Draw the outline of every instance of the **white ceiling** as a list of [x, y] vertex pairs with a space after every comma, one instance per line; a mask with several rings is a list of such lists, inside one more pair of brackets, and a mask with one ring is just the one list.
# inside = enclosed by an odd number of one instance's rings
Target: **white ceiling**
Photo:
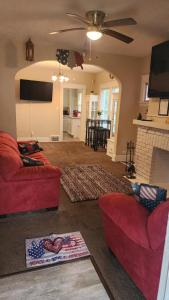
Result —
[[169, 39], [169, 0], [98, 0], [96, 1], [86, 0], [11, 0], [1, 1], [0, 2], [0, 38], [11, 38], [25, 42], [28, 37], [31, 37], [36, 47], [36, 42], [44, 44], [56, 45], [56, 48], [64, 48], [85, 51], [89, 51], [89, 42], [84, 32], [72, 32], [60, 34], [54, 36], [48, 35], [49, 32], [68, 28], [82, 26], [79, 22], [65, 15], [66, 12], [77, 13], [84, 16], [86, 11], [94, 9], [103, 10], [106, 14], [108, 19], [112, 19], [132, 17], [139, 23], [135, 26], [129, 26], [113, 28], [118, 31], [134, 38], [134, 42], [130, 44], [126, 44], [108, 36], [104, 36], [99, 40], [92, 43], [92, 52], [96, 51], [102, 53], [109, 53], [139, 56], [145, 56], [151, 54], [151, 46], [163, 41]]

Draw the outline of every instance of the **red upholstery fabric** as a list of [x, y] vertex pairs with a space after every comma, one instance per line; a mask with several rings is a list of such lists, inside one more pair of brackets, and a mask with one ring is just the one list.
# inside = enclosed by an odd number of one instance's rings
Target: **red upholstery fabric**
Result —
[[38, 153], [32, 154], [33, 157], [41, 160], [44, 162], [44, 166], [24, 167], [20, 158], [20, 154], [18, 150], [17, 142], [8, 134], [1, 131], [0, 134], [0, 214], [4, 214], [27, 211], [33, 210], [37, 210], [42, 208], [57, 207], [59, 204], [59, 200], [60, 180], [61, 172], [59, 168], [51, 166], [48, 160], [43, 153]]
[[9, 146], [0, 143], [0, 177], [7, 180], [11, 178], [23, 165], [23, 164], [20, 158], [19, 153], [15, 152], [17, 151], [15, 150]]
[[[133, 197], [118, 193], [113, 193], [108, 195], [104, 196], [99, 199], [99, 203], [102, 213], [103, 224], [106, 241], [108, 246], [116, 256], [122, 265], [142, 292], [147, 300], [156, 300], [159, 282], [161, 267], [164, 244], [167, 218], [166, 217], [169, 211], [169, 205], [165, 203], [155, 209], [152, 214], [149, 214], [147, 210], [136, 202], [135, 198]], [[152, 240], [157, 238], [158, 242], [155, 244], [156, 248], [152, 250], [152, 245], [154, 246]], [[155, 230], [162, 225], [163, 230]], [[160, 241], [157, 237], [159, 233], [161, 234]]]
[[[146, 229], [147, 223], [147, 216], [149, 215], [148, 210], [135, 201], [133, 201], [133, 197], [129, 196], [119, 193], [114, 193], [113, 199], [111, 194], [102, 197], [103, 200], [100, 202], [100, 206], [104, 212], [106, 212], [109, 217], [124, 233], [126, 235], [133, 241], [141, 246], [145, 248], [149, 248], [149, 242], [147, 234], [147, 227]], [[136, 224], [136, 226], [132, 225]]]
[[9, 133], [2, 131], [0, 131], [0, 133], [1, 141], [5, 142], [6, 140], [7, 145], [12, 145], [10, 146], [17, 148], [15, 149], [19, 148], [17, 146], [17, 142]]
[[148, 227], [147, 225], [149, 239], [151, 248], [154, 250], [158, 249], [164, 242], [164, 238], [166, 231], [166, 226], [168, 217], [169, 209], [169, 202], [168, 200], [157, 206], [157, 207], [150, 215], [148, 219]]

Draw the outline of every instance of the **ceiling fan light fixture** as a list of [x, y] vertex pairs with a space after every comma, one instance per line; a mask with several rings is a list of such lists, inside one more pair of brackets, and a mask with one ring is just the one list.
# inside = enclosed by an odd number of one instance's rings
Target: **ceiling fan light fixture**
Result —
[[88, 38], [92, 40], [97, 40], [101, 38], [103, 34], [99, 31], [93, 30], [89, 31], [87, 31], [87, 34], [86, 32]]
[[65, 82], [69, 81], [69, 77], [64, 76], [66, 77], [64, 77]]
[[54, 74], [51, 76], [51, 79], [54, 83], [57, 79], [57, 75]]
[[58, 81], [57, 80], [61, 83], [69, 81], [69, 77], [66, 76], [60, 73], [59, 73], [58, 77], [56, 74], [54, 74], [51, 76], [51, 80], [54, 82]]

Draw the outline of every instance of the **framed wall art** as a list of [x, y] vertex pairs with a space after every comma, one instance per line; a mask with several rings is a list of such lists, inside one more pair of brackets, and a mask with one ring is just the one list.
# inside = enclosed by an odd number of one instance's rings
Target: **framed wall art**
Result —
[[165, 116], [169, 115], [168, 114], [169, 104], [169, 99], [160, 99], [159, 106], [159, 110], [158, 115]]

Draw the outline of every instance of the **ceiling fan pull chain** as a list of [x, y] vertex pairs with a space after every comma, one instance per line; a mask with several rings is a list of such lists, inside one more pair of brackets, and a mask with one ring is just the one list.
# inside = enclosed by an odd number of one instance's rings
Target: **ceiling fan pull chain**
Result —
[[93, 60], [92, 59], [92, 42], [93, 41], [89, 40], [89, 61]]

